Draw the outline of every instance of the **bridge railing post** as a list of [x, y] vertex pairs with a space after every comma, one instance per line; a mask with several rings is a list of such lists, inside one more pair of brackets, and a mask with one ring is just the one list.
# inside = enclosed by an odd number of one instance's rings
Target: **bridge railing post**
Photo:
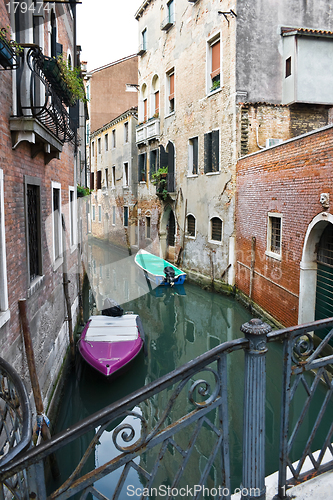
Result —
[[266, 370], [267, 334], [272, 330], [270, 326], [259, 319], [253, 319], [242, 325], [241, 330], [249, 342], [249, 346], [245, 351], [244, 392], [243, 445], [243, 457], [242, 492], [241, 496], [242, 500], [251, 500], [255, 498], [258, 500], [264, 500], [266, 497], [265, 482], [265, 410], [266, 388]]

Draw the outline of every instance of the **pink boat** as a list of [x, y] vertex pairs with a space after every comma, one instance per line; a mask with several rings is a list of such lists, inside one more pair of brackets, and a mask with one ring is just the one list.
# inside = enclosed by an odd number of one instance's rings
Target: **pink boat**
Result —
[[144, 343], [144, 334], [142, 324], [138, 315], [132, 313], [116, 317], [102, 315], [90, 317], [81, 335], [78, 345], [79, 351], [84, 360], [95, 369], [107, 377], [111, 376], [124, 367], [139, 354]]

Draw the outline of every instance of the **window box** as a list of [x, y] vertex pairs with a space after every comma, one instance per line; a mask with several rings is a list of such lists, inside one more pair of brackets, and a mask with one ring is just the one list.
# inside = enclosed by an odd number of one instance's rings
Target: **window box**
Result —
[[0, 64], [6, 69], [12, 69], [14, 65], [15, 62], [14, 57], [14, 52], [12, 48], [7, 40], [1, 36], [0, 37]]
[[56, 59], [45, 56], [43, 56], [42, 68], [41, 68], [47, 81], [50, 83], [54, 90], [62, 100], [66, 106], [72, 106], [76, 103], [77, 99], [72, 93], [69, 88], [67, 84], [63, 78], [61, 74], [60, 68]]

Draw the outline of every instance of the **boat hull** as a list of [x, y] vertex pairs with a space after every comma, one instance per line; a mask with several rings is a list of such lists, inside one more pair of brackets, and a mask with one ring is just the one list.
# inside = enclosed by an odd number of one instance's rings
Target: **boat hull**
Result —
[[[148, 252], [142, 249], [138, 251], [135, 257], [135, 263], [142, 269], [144, 273], [146, 278], [150, 280], [154, 285], [159, 286], [167, 286], [180, 285], [184, 284], [186, 278], [186, 274], [175, 266], [167, 261]], [[175, 271], [175, 275], [171, 282], [166, 280], [166, 276], [164, 270], [167, 267], [171, 268]]]
[[78, 349], [83, 359], [93, 368], [106, 377], [110, 377], [116, 374], [119, 375], [140, 352], [143, 346], [144, 342], [142, 334], [139, 333], [136, 339], [120, 341], [106, 341], [87, 339], [91, 322], [91, 318], [86, 325], [81, 335], [81, 337], [78, 343]]

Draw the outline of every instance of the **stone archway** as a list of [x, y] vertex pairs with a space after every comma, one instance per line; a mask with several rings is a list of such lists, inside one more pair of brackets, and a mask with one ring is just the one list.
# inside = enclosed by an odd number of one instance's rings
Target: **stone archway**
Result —
[[314, 218], [308, 227], [305, 237], [303, 249], [302, 258], [300, 265], [300, 276], [299, 299], [299, 311], [298, 320], [299, 324], [315, 321], [316, 290], [317, 276], [317, 249], [322, 233], [328, 224], [333, 224], [333, 216], [325, 211]]

